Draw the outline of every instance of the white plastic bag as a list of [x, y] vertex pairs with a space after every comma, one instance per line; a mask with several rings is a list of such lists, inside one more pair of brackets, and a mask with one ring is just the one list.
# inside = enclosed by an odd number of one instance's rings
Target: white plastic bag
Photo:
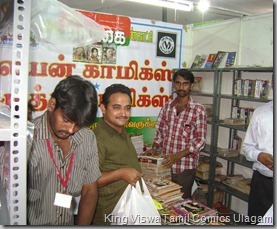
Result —
[[129, 184], [122, 195], [111, 214], [112, 215], [111, 220], [111, 225], [161, 225], [161, 218], [155, 206], [151, 196], [145, 183], [141, 178], [144, 192], [142, 193], [139, 182], [138, 181], [135, 188]]
[[66, 46], [84, 46], [93, 43], [99, 42], [106, 37], [106, 33], [103, 27], [93, 20], [87, 17], [79, 12], [56, 0], [32, 0], [31, 30], [38, 35], [40, 39], [44, 41], [53, 45]]

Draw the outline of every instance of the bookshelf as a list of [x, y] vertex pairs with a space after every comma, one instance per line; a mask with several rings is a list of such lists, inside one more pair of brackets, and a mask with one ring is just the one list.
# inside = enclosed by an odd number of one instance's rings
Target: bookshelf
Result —
[[[229, 106], [230, 110], [229, 117], [232, 117], [232, 106], [239, 106], [241, 101], [253, 103], [263, 103], [271, 101], [267, 98], [256, 98], [248, 96], [235, 96], [235, 81], [238, 79], [243, 79], [249, 77], [253, 74], [258, 75], [258, 79], [263, 79], [263, 74], [269, 74], [273, 73], [273, 67], [233, 67], [228, 68], [214, 68], [210, 69], [200, 68], [189, 68], [188, 70], [192, 71], [195, 76], [199, 74], [203, 75], [209, 80], [213, 80], [213, 87], [212, 92], [204, 90], [199, 92], [191, 92], [191, 96], [198, 101], [204, 101], [197, 98], [204, 97], [209, 98], [213, 105], [212, 112], [213, 113], [212, 118], [207, 122], [210, 126], [210, 140], [207, 140], [206, 147], [202, 151], [210, 156], [209, 173], [209, 178], [205, 181], [208, 185], [207, 205], [211, 207], [213, 206], [214, 192], [215, 188], [222, 190], [226, 193], [225, 205], [231, 209], [232, 195], [248, 203], [248, 194], [242, 192], [236, 189], [215, 180], [215, 173], [216, 163], [218, 158], [225, 160], [227, 163], [226, 174], [231, 175], [235, 173], [236, 169], [235, 170], [236, 164], [252, 170], [252, 162], [246, 160], [245, 156], [241, 154], [235, 157], [228, 157], [218, 156], [218, 149], [220, 141], [221, 129], [229, 130], [228, 143], [228, 147], [232, 147], [232, 140], [238, 132], [246, 132], [247, 128], [247, 124], [243, 125], [228, 125], [224, 123], [222, 116], [222, 106], [226, 107]], [[228, 92], [222, 91], [224, 78], [231, 78], [231, 83], [230, 85], [231, 91]], [[227, 100], [231, 101], [229, 103], [225, 102]], [[204, 75], [208, 73], [210, 76]]]

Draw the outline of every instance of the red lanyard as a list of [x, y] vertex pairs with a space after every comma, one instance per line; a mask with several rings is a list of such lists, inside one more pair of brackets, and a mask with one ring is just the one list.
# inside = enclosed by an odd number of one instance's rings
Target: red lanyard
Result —
[[54, 158], [53, 152], [49, 139], [46, 139], [48, 150], [48, 151], [53, 162], [59, 179], [61, 183], [64, 188], [63, 194], [64, 193], [66, 193], [66, 191], [70, 174], [72, 169], [74, 156], [74, 151], [70, 157], [70, 161], [69, 163], [68, 170], [67, 170], [65, 179], [63, 178], [59, 169]]

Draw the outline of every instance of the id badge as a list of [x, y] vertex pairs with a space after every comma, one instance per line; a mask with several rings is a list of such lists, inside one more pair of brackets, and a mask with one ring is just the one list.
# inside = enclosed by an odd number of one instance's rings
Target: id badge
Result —
[[72, 196], [70, 195], [60, 193], [56, 193], [54, 203], [55, 207], [56, 206], [67, 208], [70, 208], [72, 199]]

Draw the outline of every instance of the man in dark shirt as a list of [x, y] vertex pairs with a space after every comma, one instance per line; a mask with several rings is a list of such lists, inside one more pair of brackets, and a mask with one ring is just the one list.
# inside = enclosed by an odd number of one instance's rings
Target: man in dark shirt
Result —
[[97, 127], [93, 130], [95, 134], [97, 141], [99, 157], [99, 165], [102, 175], [98, 181], [99, 193], [95, 216], [93, 222], [96, 225], [109, 225], [112, 221], [111, 213], [126, 188], [128, 184], [135, 185], [137, 181], [141, 178], [141, 170], [135, 149], [124, 126], [130, 117], [132, 100], [131, 97], [131, 92], [129, 88], [121, 84], [114, 84], [106, 88], [104, 95], [103, 93], [102, 101], [100, 105], [103, 117]]

